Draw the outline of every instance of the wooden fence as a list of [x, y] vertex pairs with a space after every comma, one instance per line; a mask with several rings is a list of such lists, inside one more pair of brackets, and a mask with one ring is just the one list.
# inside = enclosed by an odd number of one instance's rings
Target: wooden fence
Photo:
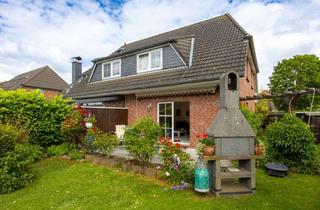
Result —
[[96, 125], [99, 129], [105, 132], [115, 132], [115, 126], [118, 125], [127, 125], [128, 123], [128, 110], [127, 108], [107, 107], [95, 107], [83, 106], [83, 108], [84, 108], [93, 115], [95, 116], [97, 122]]

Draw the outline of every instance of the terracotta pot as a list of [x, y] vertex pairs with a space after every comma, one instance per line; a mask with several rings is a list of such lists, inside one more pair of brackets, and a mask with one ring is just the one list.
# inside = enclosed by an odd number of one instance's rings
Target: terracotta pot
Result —
[[263, 155], [264, 153], [264, 149], [262, 145], [255, 145], [255, 154], [258, 155]]
[[214, 153], [215, 147], [213, 146], [204, 146], [203, 155], [207, 156], [211, 156], [215, 154]]

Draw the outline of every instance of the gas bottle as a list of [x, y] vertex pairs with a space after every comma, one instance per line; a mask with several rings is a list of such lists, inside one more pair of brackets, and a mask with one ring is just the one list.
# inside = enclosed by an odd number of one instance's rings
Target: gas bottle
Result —
[[209, 175], [208, 170], [206, 165], [204, 164], [202, 159], [199, 159], [197, 166], [195, 170], [195, 183], [194, 187], [195, 191], [203, 193], [209, 192]]

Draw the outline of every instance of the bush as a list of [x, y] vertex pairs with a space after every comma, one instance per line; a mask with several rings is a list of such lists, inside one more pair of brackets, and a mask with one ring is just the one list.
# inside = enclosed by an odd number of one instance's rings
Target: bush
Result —
[[256, 143], [259, 144], [263, 143], [265, 140], [265, 136], [264, 129], [262, 128], [263, 122], [263, 118], [264, 120], [263, 114], [259, 114], [252, 112], [246, 107], [242, 107], [241, 110], [241, 111], [252, 128], [256, 135]]
[[313, 174], [319, 166], [319, 162], [316, 149], [315, 140], [313, 134], [308, 126], [302, 120], [297, 117], [293, 115], [286, 114], [281, 120], [270, 125], [267, 129], [267, 134], [266, 157], [267, 161], [275, 161], [282, 162], [286, 164], [290, 167], [295, 169], [301, 173]]
[[6, 125], [0, 125], [0, 158], [7, 155], [7, 153], [11, 152], [15, 149], [15, 145], [17, 141], [18, 142], [20, 138], [20, 134], [19, 130], [15, 127], [8, 124]]
[[161, 138], [160, 141], [161, 150], [160, 152], [160, 156], [164, 164], [162, 178], [174, 184], [181, 184], [182, 182], [191, 183], [193, 182], [194, 176], [194, 163], [195, 162], [190, 159], [190, 155], [183, 151], [180, 144], [173, 144], [170, 139], [170, 138], [165, 139]]
[[62, 96], [58, 96], [51, 99], [46, 99], [42, 93], [38, 90], [30, 91], [20, 89], [15, 91], [8, 91], [0, 90], [0, 123], [7, 123], [20, 122], [28, 131], [30, 143], [40, 145], [45, 147], [63, 142], [63, 137], [61, 133], [61, 124], [72, 109], [69, 104], [71, 101], [67, 99], [63, 99]]
[[47, 153], [49, 154], [47, 155], [54, 156], [60, 156], [68, 154], [74, 151], [76, 151], [76, 145], [69, 143], [64, 143], [60, 145], [54, 145], [49, 147]]
[[29, 144], [16, 144], [15, 149], [0, 159], [0, 195], [5, 193], [14, 191], [24, 186], [32, 181], [35, 176], [36, 176], [37, 172], [34, 167], [34, 162], [39, 159], [42, 152], [38, 146], [34, 146]]
[[162, 133], [161, 127], [150, 118], [146, 117], [140, 119], [126, 130], [124, 136], [124, 140], [126, 148], [133, 157], [137, 160], [144, 163], [149, 162], [155, 153], [156, 152], [155, 147], [158, 140]]
[[80, 160], [84, 159], [85, 156], [83, 152], [79, 151], [73, 151], [69, 153], [69, 156], [71, 160]]
[[94, 151], [96, 151], [104, 155], [108, 155], [108, 157], [117, 146], [118, 148], [119, 142], [119, 141], [116, 135], [110, 133], [106, 133], [98, 132], [99, 133], [95, 134], [95, 138], [93, 142], [93, 147]]

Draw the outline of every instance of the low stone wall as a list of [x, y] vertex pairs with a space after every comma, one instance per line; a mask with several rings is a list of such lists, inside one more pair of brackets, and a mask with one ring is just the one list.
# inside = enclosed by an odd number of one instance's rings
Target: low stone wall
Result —
[[123, 158], [115, 157], [109, 157], [98, 155], [85, 154], [85, 160], [92, 162], [92, 163], [108, 167], [114, 167], [122, 169], [122, 171], [126, 172], [130, 172], [143, 175], [150, 177], [159, 178], [161, 174], [162, 170], [162, 166], [158, 164], [142, 165], [133, 160], [128, 160]]

